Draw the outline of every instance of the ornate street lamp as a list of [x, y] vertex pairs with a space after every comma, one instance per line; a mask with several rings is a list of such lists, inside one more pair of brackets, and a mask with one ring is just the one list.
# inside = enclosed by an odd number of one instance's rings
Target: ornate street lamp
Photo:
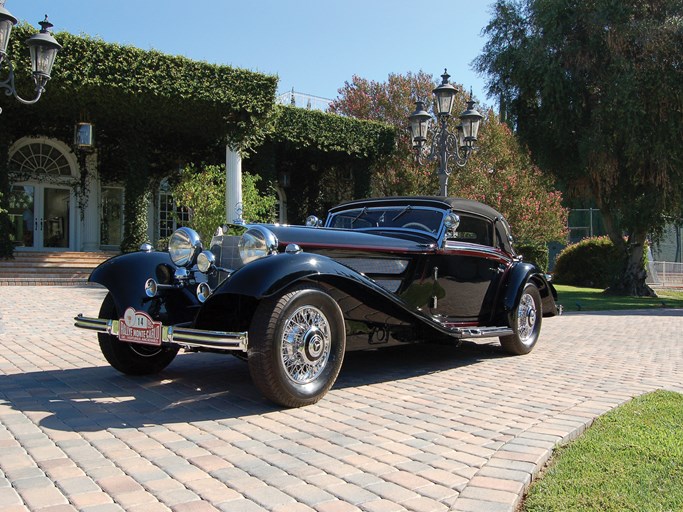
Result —
[[447, 196], [448, 177], [450, 176], [449, 159], [453, 161], [459, 167], [463, 167], [467, 161], [474, 148], [482, 116], [474, 107], [474, 102], [471, 98], [467, 103], [467, 109], [459, 115], [461, 123], [455, 134], [448, 131], [448, 122], [454, 102], [457, 89], [447, 81], [451, 76], [444, 70], [441, 84], [433, 90], [434, 100], [434, 109], [438, 125], [436, 129], [430, 147], [426, 146], [429, 129], [429, 124], [433, 119], [433, 115], [426, 111], [424, 101], [416, 100], [416, 110], [409, 116], [413, 147], [416, 153], [416, 159], [421, 164], [438, 159], [439, 163], [438, 175], [440, 195]]
[[33, 100], [26, 100], [20, 97], [16, 90], [13, 64], [6, 54], [12, 29], [18, 20], [4, 7], [5, 0], [0, 0], [0, 70], [5, 62], [9, 69], [9, 77], [0, 83], [0, 88], [5, 90], [5, 95], [12, 95], [20, 102], [26, 104], [36, 103], [40, 98], [50, 77], [50, 74], [58, 52], [62, 47], [54, 38], [49, 30], [53, 26], [46, 15], [44, 21], [40, 22], [41, 29], [39, 33], [30, 37], [26, 42], [30, 52], [31, 63], [36, 95]]

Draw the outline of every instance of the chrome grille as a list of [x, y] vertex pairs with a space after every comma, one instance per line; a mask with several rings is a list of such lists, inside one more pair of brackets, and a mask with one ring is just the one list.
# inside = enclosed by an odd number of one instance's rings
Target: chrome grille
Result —
[[241, 237], [232, 235], [223, 235], [218, 237], [213, 238], [210, 250], [216, 257], [217, 266], [233, 270], [235, 270], [243, 266], [238, 247]]

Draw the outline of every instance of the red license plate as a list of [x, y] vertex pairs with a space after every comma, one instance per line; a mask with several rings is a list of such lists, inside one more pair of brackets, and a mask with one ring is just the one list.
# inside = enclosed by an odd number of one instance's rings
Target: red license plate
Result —
[[123, 317], [119, 321], [119, 329], [118, 338], [122, 341], [133, 343], [138, 343], [157, 346], [161, 345], [162, 339], [162, 323], [154, 320], [146, 313], [141, 311], [137, 311], [133, 308], [128, 308], [125, 312]]

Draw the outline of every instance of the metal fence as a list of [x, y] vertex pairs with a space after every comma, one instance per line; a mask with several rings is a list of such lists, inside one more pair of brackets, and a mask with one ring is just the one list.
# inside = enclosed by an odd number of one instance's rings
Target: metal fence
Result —
[[665, 287], [683, 287], [683, 263], [674, 262], [652, 261], [648, 263], [648, 284]]
[[309, 110], [317, 110], [326, 111], [331, 103], [331, 99], [324, 98], [308, 94], [293, 91], [280, 94], [277, 98], [277, 102], [281, 104], [295, 106], [301, 108], [305, 108]]
[[605, 235], [606, 233], [600, 210], [595, 208], [588, 208], [584, 209], [571, 209], [568, 216], [569, 239], [570, 243], [575, 243], [587, 237], [600, 236]]

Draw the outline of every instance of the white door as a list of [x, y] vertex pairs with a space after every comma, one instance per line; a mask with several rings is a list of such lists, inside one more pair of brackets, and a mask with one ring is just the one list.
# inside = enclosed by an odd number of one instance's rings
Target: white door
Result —
[[13, 227], [12, 237], [16, 248], [27, 250], [68, 250], [72, 248], [73, 230], [74, 226], [72, 192], [69, 187], [34, 183], [19, 183], [11, 185], [9, 214]]

